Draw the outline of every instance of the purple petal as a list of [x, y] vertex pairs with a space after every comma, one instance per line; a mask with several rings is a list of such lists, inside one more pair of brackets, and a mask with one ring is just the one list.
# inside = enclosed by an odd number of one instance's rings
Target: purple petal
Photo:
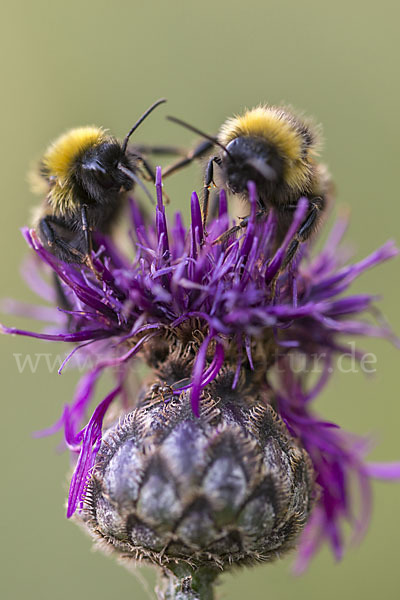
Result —
[[365, 471], [368, 476], [375, 478], [385, 480], [393, 480], [398, 481], [400, 478], [400, 462], [384, 463], [374, 463], [366, 463], [365, 467]]
[[74, 513], [79, 503], [82, 499], [83, 494], [89, 473], [94, 464], [94, 460], [96, 455], [101, 437], [103, 418], [111, 403], [121, 392], [121, 386], [118, 386], [98, 405], [88, 423], [82, 431], [83, 435], [81, 449], [73, 476], [71, 481], [68, 500], [67, 518], [70, 518]]
[[201, 345], [198, 352], [194, 365], [192, 375], [192, 382], [191, 403], [193, 412], [197, 418], [200, 416], [199, 403], [200, 396], [202, 388], [201, 383], [203, 376], [204, 368], [206, 360], [206, 356], [209, 344], [211, 340], [211, 336], [209, 334], [204, 340]]

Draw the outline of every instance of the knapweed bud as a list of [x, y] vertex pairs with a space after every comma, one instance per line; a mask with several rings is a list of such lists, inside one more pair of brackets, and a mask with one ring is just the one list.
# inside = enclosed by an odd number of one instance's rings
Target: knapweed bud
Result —
[[92, 475], [87, 487], [83, 511], [79, 514], [94, 535], [116, 551], [134, 559], [144, 559], [171, 569], [187, 561], [194, 569], [213, 568], [271, 560], [292, 548], [309, 515], [315, 494], [314, 473], [308, 455], [290, 435], [284, 423], [261, 392], [256, 393], [245, 383], [232, 390], [233, 373], [227, 367], [203, 393], [199, 418], [193, 414], [188, 390], [173, 396], [173, 386], [151, 384], [138, 407], [105, 433]]

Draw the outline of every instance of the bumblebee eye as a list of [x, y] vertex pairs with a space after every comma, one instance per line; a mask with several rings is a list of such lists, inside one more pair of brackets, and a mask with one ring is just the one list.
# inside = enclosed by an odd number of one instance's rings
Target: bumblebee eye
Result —
[[103, 187], [107, 189], [108, 189], [115, 185], [115, 183], [114, 179], [111, 174], [104, 169], [103, 168], [101, 169], [97, 169], [92, 172], [96, 179], [99, 184]]
[[99, 160], [92, 160], [85, 162], [82, 166], [84, 171], [96, 180], [103, 188], [107, 189], [112, 187], [115, 183], [114, 179], [111, 174], [109, 170], [107, 170]]

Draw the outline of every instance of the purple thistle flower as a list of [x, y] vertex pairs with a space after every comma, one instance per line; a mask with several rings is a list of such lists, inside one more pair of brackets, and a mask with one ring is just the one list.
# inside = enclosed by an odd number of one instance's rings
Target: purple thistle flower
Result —
[[[192, 377], [172, 390], [176, 397], [190, 389], [193, 413], [198, 417], [204, 389], [217, 377], [226, 363], [234, 364], [233, 389], [237, 386], [242, 370], [261, 373], [264, 382], [274, 394], [278, 411], [292, 436], [299, 439], [311, 458], [320, 490], [320, 496], [301, 541], [298, 569], [302, 569], [324, 540], [329, 541], [338, 559], [343, 549], [341, 526], [345, 519], [353, 524], [358, 535], [365, 529], [370, 509], [370, 477], [395, 478], [400, 477], [400, 465], [370, 465], [364, 461], [369, 444], [316, 417], [311, 404], [326, 383], [336, 354], [343, 352], [343, 335], [384, 337], [400, 345], [389, 328], [366, 318], [376, 298], [369, 294], [344, 295], [354, 280], [365, 271], [397, 255], [398, 251], [393, 242], [389, 242], [358, 263], [347, 264], [339, 249], [346, 227], [345, 221], [339, 220], [321, 252], [309, 259], [303, 251], [289, 269], [281, 270], [287, 249], [304, 219], [309, 204], [306, 198], [300, 199], [287, 235], [278, 250], [274, 248], [275, 217], [272, 209], [265, 220], [256, 219], [257, 193], [254, 183], [249, 182], [251, 213], [247, 228], [222, 243], [213, 243], [230, 228], [225, 191], [220, 192], [219, 214], [204, 233], [198, 197], [194, 192], [191, 198], [191, 224], [187, 229], [179, 212], [175, 216], [172, 225], [168, 224], [162, 198], [161, 170], [157, 169], [157, 201], [155, 222], [148, 224], [134, 200], [130, 204], [134, 258], [125, 257], [110, 238], [98, 236], [98, 251], [93, 261], [101, 282], [85, 267], [60, 262], [41, 245], [34, 231], [25, 229], [24, 236], [37, 255], [58, 277], [68, 308], [60, 308], [52, 330], [39, 333], [1, 326], [4, 333], [77, 343], [60, 369], [80, 352], [96, 357], [95, 365], [80, 381], [73, 402], [65, 407], [60, 421], [45, 433], [53, 433], [63, 427], [67, 446], [77, 458], [69, 495], [67, 517], [71, 516], [81, 505], [89, 475], [95, 464], [102, 437], [103, 418], [117, 396], [124, 397], [128, 372], [134, 358], [147, 360], [148, 346], [187, 329], [201, 329], [200, 338], [187, 342], [194, 347]], [[324, 370], [319, 381], [310, 388], [306, 374], [295, 375], [288, 359], [293, 352], [309, 361], [316, 352], [323, 358]], [[85, 425], [97, 382], [103, 371], [113, 369], [117, 379], [115, 389], [98, 405]], [[27, 269], [28, 284], [54, 304], [54, 289], [41, 283], [40, 272]], [[362, 498], [362, 512], [358, 520], [353, 513], [349, 484], [352, 477], [358, 480]], [[32, 314], [45, 319], [52, 315], [48, 308], [35, 308]], [[275, 370], [280, 379], [273, 382]]]

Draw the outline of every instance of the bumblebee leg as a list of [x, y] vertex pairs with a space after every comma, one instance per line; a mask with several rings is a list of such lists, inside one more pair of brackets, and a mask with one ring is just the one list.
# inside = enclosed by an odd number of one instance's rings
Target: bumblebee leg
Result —
[[156, 146], [141, 144], [137, 145], [130, 146], [130, 150], [139, 155], [145, 154], [156, 155], [186, 156], [187, 150], [179, 147], [166, 145]]
[[[57, 302], [59, 307], [65, 311], [72, 311], [73, 308], [66, 295], [62, 286], [61, 281], [57, 274], [53, 271], [52, 275], [56, 297]], [[71, 313], [66, 315], [67, 325], [67, 330], [69, 330], [72, 322], [72, 317]]]
[[53, 270], [52, 275], [56, 297], [58, 304], [62, 309], [67, 310], [71, 310], [72, 308], [70, 303], [67, 297], [61, 284], [60, 279], [57, 274]]
[[208, 161], [205, 173], [204, 185], [203, 190], [202, 212], [203, 230], [205, 231], [208, 216], [208, 212], [209, 198], [211, 186], [213, 184], [214, 164], [220, 165], [221, 161], [220, 157], [214, 156]]
[[156, 180], [155, 172], [153, 168], [150, 164], [144, 157], [140, 156], [140, 160], [144, 168], [145, 172], [144, 174], [143, 172], [143, 177], [148, 181], [152, 181], [154, 184]]
[[87, 210], [88, 208], [86, 204], [83, 204], [81, 208], [81, 215], [82, 229], [84, 233], [85, 249], [85, 263], [94, 271], [95, 271], [92, 259], [93, 242], [92, 239], [91, 229], [89, 225], [88, 220]]
[[311, 209], [306, 219], [301, 226], [296, 235], [289, 245], [281, 270], [285, 269], [293, 259], [301, 243], [305, 242], [310, 236], [312, 232], [323, 204], [320, 198], [311, 201]]
[[88, 222], [87, 210], [88, 208], [86, 204], [83, 204], [81, 208], [82, 229], [84, 233], [85, 243], [85, 252], [87, 256], [91, 256], [93, 248], [91, 229]]
[[70, 231], [63, 221], [51, 216], [46, 216], [39, 221], [39, 230], [41, 235], [42, 241], [44, 241], [51, 250], [53, 254], [65, 262], [76, 263], [85, 263], [85, 258], [84, 254], [57, 235], [52, 225], [57, 225], [63, 228], [67, 231], [70, 232]]
[[[241, 224], [233, 227], [224, 233], [220, 235], [217, 239], [213, 241], [213, 245], [221, 244], [225, 242], [230, 236], [239, 231], [242, 227], [245, 228], [247, 224], [247, 220], [246, 223], [242, 225], [243, 222], [239, 223]], [[243, 221], [247, 219], [246, 217]]]
[[[239, 231], [247, 226], [250, 218], [250, 215], [245, 217], [240, 221], [239, 225], [233, 227], [224, 233], [215, 240], [214, 239], [213, 245], [223, 243], [233, 234]], [[258, 219], [262, 216], [264, 216], [268, 213], [265, 209], [256, 213], [256, 219]]]
[[171, 165], [166, 167], [166, 168], [163, 172], [163, 177], [169, 176], [171, 174], [191, 164], [193, 161], [202, 157], [210, 151], [213, 146], [212, 142], [208, 140], [202, 142], [191, 151], [182, 159]]
[[86, 204], [82, 204], [81, 211], [82, 229], [84, 233], [85, 249], [85, 255], [84, 260], [85, 264], [89, 267], [99, 281], [102, 280], [101, 276], [95, 267], [93, 262], [92, 255], [93, 247], [92, 230], [89, 225], [87, 211], [88, 207]]

